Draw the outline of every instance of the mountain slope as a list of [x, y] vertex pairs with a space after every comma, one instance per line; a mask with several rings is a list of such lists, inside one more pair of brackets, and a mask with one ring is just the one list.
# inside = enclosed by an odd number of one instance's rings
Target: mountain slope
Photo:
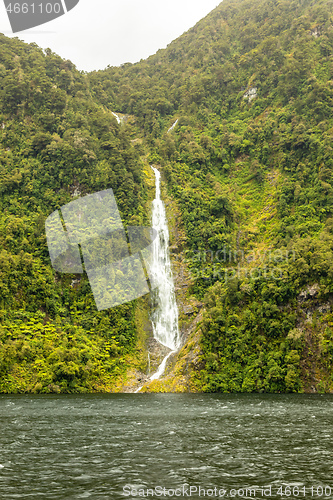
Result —
[[1, 35], [0, 40], [0, 320], [0, 392], [80, 392], [112, 390], [119, 377], [123, 377], [128, 367], [141, 362], [136, 359], [136, 346], [138, 339], [137, 316], [143, 306], [134, 302], [106, 311], [97, 311], [87, 276], [55, 273], [52, 269], [46, 242], [45, 221], [50, 214], [78, 196], [109, 188], [113, 188], [124, 224], [142, 224], [150, 222], [146, 207], [149, 192], [143, 180], [143, 166], [138, 153], [130, 142], [131, 125], [120, 128], [113, 114], [91, 98], [87, 77], [76, 70], [73, 64], [58, 57], [49, 50], [43, 51], [34, 44], [25, 44], [16, 39], [9, 39]]
[[[333, 7], [330, 1], [227, 0], [187, 33], [148, 60], [86, 75], [48, 50], [0, 36], [0, 175], [1, 181], [0, 252], [0, 392], [72, 392], [121, 390], [128, 370], [144, 372], [147, 368], [147, 323], [149, 306], [146, 298], [103, 312], [97, 312], [86, 276], [60, 275], [52, 271], [46, 245], [44, 222], [48, 215], [77, 196], [113, 187], [124, 224], [145, 224], [149, 222], [149, 203], [153, 195], [153, 185], [147, 169], [148, 162], [158, 165], [164, 176], [169, 217], [176, 219], [172, 245], [175, 269], [192, 275], [189, 280], [176, 276], [182, 308], [182, 331], [190, 336], [167, 378], [154, 384], [149, 390], [257, 391], [262, 392], [332, 391], [333, 317], [333, 194], [332, 187]], [[111, 111], [120, 112], [134, 117], [120, 127]], [[179, 119], [173, 130], [166, 132]]]
[[[200, 299], [204, 299], [206, 311], [201, 327], [202, 363], [190, 375], [196, 387], [209, 391], [331, 391], [333, 339], [331, 325], [333, 255], [332, 220], [332, 172], [333, 6], [331, 1], [228, 0], [224, 2], [190, 31], [146, 61], [90, 74], [93, 95], [104, 105], [135, 115], [145, 137], [150, 161], [159, 164], [164, 173], [169, 191], [179, 206], [186, 233], [186, 256], [194, 281], [192, 291]], [[177, 117], [179, 121], [173, 132], [165, 133]]]

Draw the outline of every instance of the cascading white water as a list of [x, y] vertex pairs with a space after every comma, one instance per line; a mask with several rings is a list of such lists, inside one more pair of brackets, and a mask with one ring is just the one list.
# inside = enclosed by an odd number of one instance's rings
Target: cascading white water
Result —
[[121, 123], [123, 119], [123, 117], [120, 117], [117, 113], [113, 112], [112, 113], [115, 117], [117, 121], [118, 124], [122, 124]]
[[164, 205], [161, 199], [160, 182], [160, 173], [156, 168], [151, 167], [155, 173], [156, 185], [156, 195], [153, 202], [152, 215], [152, 226], [157, 232], [157, 236], [153, 243], [151, 271], [156, 288], [155, 292], [157, 305], [152, 316], [154, 338], [162, 344], [174, 351], [178, 348], [179, 344], [178, 310], [176, 300], [168, 247], [169, 243], [169, 233]]
[[176, 126], [179, 120], [180, 119], [177, 119], [172, 126], [168, 129], [167, 133], [170, 133]]
[[[178, 311], [175, 293], [168, 247], [169, 243], [169, 233], [164, 205], [161, 199], [160, 182], [160, 173], [156, 168], [151, 167], [155, 173], [156, 187], [156, 193], [152, 209], [152, 227], [157, 231], [157, 236], [153, 242], [150, 269], [151, 278], [155, 288], [154, 291], [156, 302], [156, 307], [152, 316], [152, 322], [154, 338], [161, 344], [172, 350], [164, 358], [157, 371], [150, 378], [150, 380], [155, 380], [160, 378], [164, 372], [168, 358], [178, 349], [180, 344], [178, 320]], [[134, 393], [138, 393], [142, 389], [141, 385]]]

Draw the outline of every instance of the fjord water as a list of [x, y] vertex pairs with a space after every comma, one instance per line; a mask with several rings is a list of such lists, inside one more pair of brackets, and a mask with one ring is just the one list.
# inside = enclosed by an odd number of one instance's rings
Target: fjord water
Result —
[[156, 168], [152, 167], [155, 175], [156, 192], [152, 210], [152, 226], [157, 232], [157, 236], [153, 243], [151, 271], [156, 288], [155, 292], [156, 302], [156, 306], [152, 316], [153, 331], [154, 337], [158, 342], [174, 351], [177, 349], [179, 341], [178, 312], [174, 287], [171, 265], [169, 254], [169, 234], [165, 209], [163, 201], [161, 200], [160, 173]]
[[[140, 488], [195, 486], [206, 488], [235, 488], [272, 486], [273, 493], [279, 485], [304, 486], [333, 486], [333, 465], [332, 444], [333, 422], [333, 397], [328, 395], [281, 395], [121, 394], [113, 395], [44, 395], [0, 396], [0, 454], [0, 499], [16, 499], [122, 499], [125, 485]], [[271, 498], [287, 498], [272, 494]], [[307, 494], [305, 498], [318, 498]], [[126, 498], [140, 498], [131, 495]], [[333, 498], [324, 495], [319, 498]], [[200, 498], [195, 494], [190, 498]]]

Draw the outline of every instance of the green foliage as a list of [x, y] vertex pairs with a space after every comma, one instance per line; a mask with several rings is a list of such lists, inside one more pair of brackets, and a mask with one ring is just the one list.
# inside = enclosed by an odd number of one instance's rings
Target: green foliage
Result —
[[130, 143], [131, 125], [120, 128], [111, 112], [92, 99], [87, 76], [77, 71], [73, 64], [62, 59], [48, 50], [44, 52], [34, 44], [29, 45], [0, 35], [0, 236], [0, 286], [1, 370], [0, 391], [11, 392], [36, 391], [40, 392], [59, 391], [63, 392], [109, 390], [128, 365], [128, 356], [134, 353], [136, 347], [135, 302], [104, 312], [97, 312], [87, 277], [55, 273], [51, 267], [45, 236], [45, 219], [53, 212], [77, 196], [109, 188], [113, 188], [124, 223], [144, 224], [148, 220], [143, 208], [148, 195], [143, 182], [142, 163], [137, 151]]
[[129, 348], [125, 345], [121, 345], [117, 338], [117, 328], [108, 340], [103, 336], [96, 335], [96, 330], [89, 330], [69, 324], [63, 326], [60, 321], [53, 323], [49, 322], [45, 323], [45, 315], [27, 315], [20, 311], [10, 324], [6, 324], [0, 327], [0, 391], [9, 393], [16, 392], [89, 392], [110, 390], [118, 376], [124, 373], [126, 365], [124, 354]]
[[[287, 336], [303, 318], [297, 295], [309, 284], [318, 283], [323, 292], [320, 300], [331, 299], [333, 253], [332, 238], [333, 184], [332, 115], [332, 85], [333, 18], [332, 3], [324, 0], [280, 2], [273, 0], [225, 0], [212, 13], [163, 51], [140, 63], [93, 73], [89, 76], [95, 97], [101, 102], [135, 115], [146, 136], [151, 159], [162, 166], [170, 193], [178, 201], [186, 234], [187, 261], [194, 283], [192, 290], [199, 298], [205, 297], [206, 312], [202, 326], [202, 346], [205, 369], [200, 373], [201, 387], [208, 391], [264, 391], [268, 392], [301, 391], [303, 382], [299, 360], [305, 357], [304, 344], [296, 345]], [[179, 121], [173, 132], [165, 133], [177, 117]], [[245, 94], [250, 90], [255, 97], [251, 100]]]
[[[27, 325], [29, 316], [19, 319], [16, 314], [33, 315], [43, 314], [43, 327], [51, 326], [53, 341], [70, 326], [79, 335], [89, 335], [94, 369], [87, 376], [80, 341], [65, 349], [65, 336], [60, 342], [59, 352], [49, 359], [46, 344], [37, 353], [31, 336], [26, 347], [27, 357], [45, 363], [46, 380], [39, 376], [23, 389], [45, 391], [54, 384], [64, 390], [95, 387], [98, 353], [104, 352], [103, 342], [110, 342], [110, 357], [123, 360], [137, 345], [132, 303], [104, 313], [96, 312], [87, 278], [54, 275], [50, 267], [44, 233], [45, 217], [72, 199], [73, 192], [87, 193], [112, 186], [125, 223], [147, 223], [147, 189], [143, 182], [141, 155], [160, 165], [171, 196], [179, 206], [186, 237], [184, 249], [193, 280], [192, 292], [206, 303], [202, 331], [203, 370], [198, 374], [199, 385], [204, 391], [297, 392], [306, 389], [304, 370], [311, 348], [293, 333], [305, 321], [299, 297], [303, 289], [315, 283], [320, 291], [313, 308], [332, 299], [333, 253], [333, 215], [332, 82], [333, 20], [332, 3], [325, 0], [259, 0], [225, 0], [212, 13], [177, 40], [147, 60], [85, 75], [51, 52], [1, 36], [0, 41], [0, 246], [0, 282], [4, 353], [1, 363], [2, 374], [19, 373], [22, 337], [8, 338], [6, 332], [15, 330], [17, 320]], [[323, 335], [321, 366], [331, 374], [331, 336]], [[111, 113], [115, 110], [136, 118], [120, 127]], [[14, 382], [2, 390], [19, 390]], [[177, 118], [177, 127], [166, 133]]]

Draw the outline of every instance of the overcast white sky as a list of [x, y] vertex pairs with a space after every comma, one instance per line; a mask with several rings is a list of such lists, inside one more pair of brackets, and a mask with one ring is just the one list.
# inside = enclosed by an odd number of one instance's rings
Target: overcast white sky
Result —
[[15, 36], [29, 43], [34, 42], [44, 48], [48, 47], [62, 57], [70, 60], [76, 65], [78, 69], [88, 71], [96, 69], [103, 69], [108, 65], [119, 65], [126, 62], [136, 62], [153, 54], [160, 48], [164, 48], [173, 40], [189, 29], [218, 5], [221, 0], [81, 0], [75, 8], [66, 14], [44, 25], [13, 35], [9, 23], [3, 2], [0, 0], [0, 31], [8, 36]]

